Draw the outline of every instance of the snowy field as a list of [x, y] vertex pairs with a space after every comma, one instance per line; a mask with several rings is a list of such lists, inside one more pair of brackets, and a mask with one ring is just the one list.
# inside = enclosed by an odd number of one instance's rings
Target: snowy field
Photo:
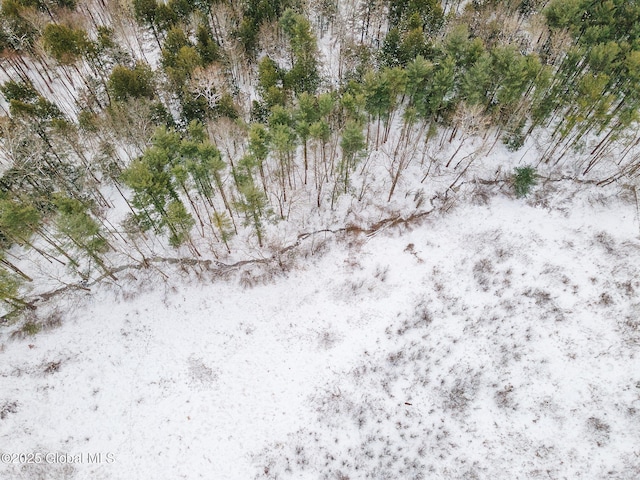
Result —
[[454, 206], [445, 214], [431, 214], [420, 221], [366, 235], [362, 233], [318, 234], [305, 238], [282, 267], [250, 263], [221, 275], [163, 266], [173, 277], [165, 283], [154, 270], [119, 273], [121, 289], [105, 285], [57, 299], [58, 308], [42, 306], [37, 313], [47, 328], [32, 337], [19, 334], [17, 325], [0, 330], [0, 478], [5, 479], [312, 479], [640, 479], [640, 246], [635, 196], [613, 185], [605, 189], [567, 184], [546, 196], [554, 199], [550, 208], [500, 195], [478, 195]]

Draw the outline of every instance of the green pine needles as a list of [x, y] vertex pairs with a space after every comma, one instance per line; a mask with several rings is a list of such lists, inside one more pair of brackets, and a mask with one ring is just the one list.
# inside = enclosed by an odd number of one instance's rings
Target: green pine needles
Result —
[[531, 187], [537, 183], [536, 178], [536, 173], [535, 168], [528, 166], [523, 167], [516, 167], [514, 176], [513, 181], [514, 189], [517, 197], [520, 198], [525, 197], [530, 191]]

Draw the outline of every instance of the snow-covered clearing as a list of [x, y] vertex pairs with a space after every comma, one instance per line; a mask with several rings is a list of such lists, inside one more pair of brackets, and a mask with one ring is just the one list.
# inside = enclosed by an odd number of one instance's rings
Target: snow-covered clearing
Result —
[[[0, 450], [4, 453], [0, 473], [2, 479], [247, 479], [251, 478], [498, 479], [635, 479], [640, 477], [640, 275], [640, 246], [635, 201], [616, 187], [574, 186], [568, 182], [554, 193], [553, 210], [503, 196], [477, 197], [414, 224], [385, 229], [374, 235], [322, 233], [305, 239], [282, 269], [252, 263], [219, 277], [163, 266], [173, 276], [164, 284], [152, 270], [120, 274], [121, 290], [105, 285], [56, 299], [59, 323], [51, 310], [48, 328], [34, 336], [11, 335], [18, 327], [4, 327], [0, 339]], [[40, 307], [40, 321], [46, 321], [46, 307]], [[42, 454], [28, 458], [5, 454]], [[40, 459], [40, 464], [20, 463]]]

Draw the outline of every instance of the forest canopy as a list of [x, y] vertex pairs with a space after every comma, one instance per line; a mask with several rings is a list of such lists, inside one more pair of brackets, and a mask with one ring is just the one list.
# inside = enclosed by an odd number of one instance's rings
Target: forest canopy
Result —
[[[514, 153], [544, 134], [546, 143], [537, 165], [564, 166], [567, 161], [573, 174], [604, 183], [637, 176], [639, 159], [632, 148], [640, 142], [636, 128], [640, 103], [640, 1], [537, 0], [507, 1], [366, 0], [186, 1], [133, 0], [129, 2], [3, 0], [0, 9], [2, 119], [0, 144], [4, 168], [0, 182], [0, 235], [3, 250], [0, 271], [2, 300], [13, 309], [29, 304], [23, 293], [33, 277], [15, 258], [32, 254], [78, 280], [114, 277], [113, 268], [123, 257], [144, 263], [160, 248], [196, 258], [219, 258], [233, 253], [236, 236], [265, 248], [271, 226], [334, 214], [344, 202], [391, 202], [413, 197], [418, 209], [424, 201], [417, 190], [398, 191], [414, 177], [424, 186], [435, 172], [451, 171], [458, 182], [478, 155], [457, 156], [463, 147], [477, 140], [485, 151], [503, 147]], [[506, 181], [528, 172], [529, 186], [514, 191], [523, 198], [535, 182], [535, 171], [521, 169]], [[439, 154], [458, 141], [453, 153]]]

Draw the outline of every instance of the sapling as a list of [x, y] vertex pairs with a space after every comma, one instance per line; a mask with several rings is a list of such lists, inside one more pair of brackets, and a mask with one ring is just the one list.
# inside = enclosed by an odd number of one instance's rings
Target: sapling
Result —
[[531, 187], [537, 183], [536, 178], [536, 172], [534, 168], [530, 166], [523, 167], [515, 167], [515, 174], [513, 179], [513, 183], [516, 195], [518, 198], [525, 197], [530, 191]]

